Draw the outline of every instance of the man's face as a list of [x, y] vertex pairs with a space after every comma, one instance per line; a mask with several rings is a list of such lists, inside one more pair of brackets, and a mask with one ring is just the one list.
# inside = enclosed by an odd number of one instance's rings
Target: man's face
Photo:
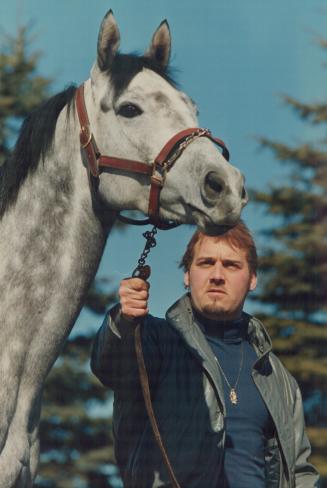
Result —
[[208, 318], [216, 320], [234, 320], [240, 316], [247, 293], [256, 288], [256, 276], [250, 272], [246, 256], [246, 251], [237, 247], [234, 247], [225, 240], [217, 240], [215, 237], [205, 236], [196, 245], [194, 251], [194, 257], [189, 270], [184, 276], [184, 283], [190, 290], [193, 305], [197, 311]]

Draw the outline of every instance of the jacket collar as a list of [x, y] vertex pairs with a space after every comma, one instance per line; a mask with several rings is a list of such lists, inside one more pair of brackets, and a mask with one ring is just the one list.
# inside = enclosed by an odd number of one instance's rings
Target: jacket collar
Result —
[[[190, 299], [189, 294], [185, 294], [178, 300], [167, 310], [166, 317], [167, 321], [176, 329], [183, 338], [187, 345], [191, 348], [193, 353], [205, 362], [205, 364], [210, 363], [210, 370], [216, 373], [217, 368], [215, 359], [212, 351], [203, 333], [194, 319], [193, 312]], [[258, 356], [258, 365], [263, 359], [272, 349], [272, 345], [270, 337], [263, 324], [256, 318], [244, 312], [243, 317], [248, 323], [248, 335], [250, 343], [253, 345]]]
[[253, 346], [258, 356], [258, 360], [254, 367], [260, 368], [260, 366], [266, 358], [268, 353], [272, 350], [272, 344], [271, 339], [267, 331], [261, 321], [254, 317], [244, 312], [243, 311], [243, 315], [248, 322], [248, 335], [249, 341]]
[[204, 359], [215, 362], [211, 348], [207, 342], [203, 333], [194, 319], [193, 312], [190, 299], [187, 293], [185, 294], [167, 310], [166, 317], [167, 321], [177, 330], [187, 344], [192, 350], [193, 353], [201, 359]]
[[219, 398], [222, 404], [223, 412], [225, 410], [222, 379], [212, 350], [199, 326], [196, 323], [193, 316], [193, 312], [190, 299], [187, 293], [185, 294], [167, 310], [166, 319], [171, 326], [178, 332], [192, 353], [201, 364], [201, 366], [205, 369], [216, 389]]

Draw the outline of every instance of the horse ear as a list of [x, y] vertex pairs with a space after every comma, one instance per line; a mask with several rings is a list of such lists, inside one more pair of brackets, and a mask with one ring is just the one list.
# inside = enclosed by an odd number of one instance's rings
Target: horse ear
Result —
[[101, 71], [108, 69], [110, 66], [120, 43], [120, 35], [119, 31], [118, 26], [114, 17], [112, 10], [109, 10], [105, 16], [101, 24], [99, 32], [97, 50], [97, 62], [99, 67]]
[[152, 38], [152, 42], [144, 56], [148, 57], [164, 68], [166, 67], [169, 61], [171, 49], [171, 37], [168, 22], [164, 20], [155, 32]]

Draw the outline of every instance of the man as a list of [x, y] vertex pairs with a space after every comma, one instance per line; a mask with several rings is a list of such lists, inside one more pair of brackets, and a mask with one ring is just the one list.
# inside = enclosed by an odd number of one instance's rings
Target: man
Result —
[[307, 488], [318, 486], [318, 476], [314, 467], [308, 463], [310, 447], [304, 428], [301, 396], [296, 382], [271, 351], [271, 342], [263, 325], [255, 318], [242, 311], [246, 295], [256, 287], [257, 254], [254, 242], [246, 226], [241, 222], [221, 236], [208, 236], [196, 231], [189, 244], [183, 258], [184, 282], [189, 291], [167, 311], [166, 320], [155, 318], [148, 314], [149, 285], [137, 277], [123, 280], [120, 287], [120, 304], [110, 311], [97, 335], [92, 354], [92, 369], [101, 381], [114, 390], [113, 428], [117, 461], [120, 468], [125, 487], [148, 488], [172, 486], [158, 447], [155, 442], [143, 402], [134, 347], [135, 321], [142, 320], [142, 345], [154, 410], [165, 448], [179, 485], [183, 488], [284, 488], [288, 487]]

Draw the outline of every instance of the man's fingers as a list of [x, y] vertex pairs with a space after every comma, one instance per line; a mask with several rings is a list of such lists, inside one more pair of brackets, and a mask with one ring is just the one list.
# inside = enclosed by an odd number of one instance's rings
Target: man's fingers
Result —
[[149, 312], [147, 308], [143, 309], [130, 308], [126, 308], [124, 311], [122, 308], [122, 316], [128, 319], [134, 319], [138, 318], [145, 317], [148, 313]]
[[122, 281], [119, 290], [120, 301], [121, 309], [123, 316], [133, 319], [134, 318], [144, 317], [148, 312], [149, 284], [143, 280], [139, 278], [129, 278]]
[[121, 284], [121, 288], [138, 291], [144, 290], [148, 290], [150, 286], [149, 283], [139, 278], [130, 278], [122, 280]]
[[149, 295], [148, 291], [149, 289], [149, 284], [138, 278], [131, 278], [133, 279], [123, 280], [121, 283], [119, 290], [120, 302], [125, 299], [127, 300], [131, 299], [138, 300], [147, 300]]
[[119, 293], [121, 297], [126, 297], [127, 299], [142, 300], [147, 300], [149, 295], [148, 291], [146, 290], [137, 291], [129, 289], [121, 288], [120, 287]]
[[147, 308], [147, 299], [140, 299], [136, 298], [136, 299], [128, 297], [122, 297], [120, 301], [122, 308], [128, 308], [143, 309]]

